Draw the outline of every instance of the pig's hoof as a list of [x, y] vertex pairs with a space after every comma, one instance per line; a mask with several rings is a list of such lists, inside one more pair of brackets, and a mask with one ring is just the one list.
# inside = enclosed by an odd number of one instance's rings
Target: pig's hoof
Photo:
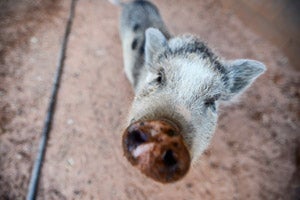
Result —
[[123, 137], [123, 148], [125, 155], [131, 164], [138, 168], [147, 176], [157, 181], [164, 183], [174, 182], [180, 179], [188, 172], [191, 161], [190, 156], [182, 137], [179, 133], [179, 129], [176, 127], [165, 121], [158, 120], [154, 121], [137, 122], [129, 126], [125, 131]]

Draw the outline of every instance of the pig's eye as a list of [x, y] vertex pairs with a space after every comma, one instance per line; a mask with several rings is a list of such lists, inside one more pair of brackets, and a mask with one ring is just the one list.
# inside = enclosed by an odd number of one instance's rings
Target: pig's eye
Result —
[[220, 95], [215, 95], [214, 97], [206, 99], [204, 103], [205, 106], [210, 108], [214, 110], [215, 112], [216, 108], [215, 102], [219, 99]]
[[149, 84], [153, 86], [163, 85], [163, 84], [165, 81], [165, 79], [163, 71], [159, 71], [156, 75], [155, 73], [155, 78], [154, 76], [150, 83]]
[[160, 74], [156, 79], [157, 82], [160, 83], [162, 82], [162, 76]]
[[159, 72], [156, 79], [154, 80], [159, 84], [161, 84], [163, 81], [163, 73], [161, 72]]
[[214, 98], [210, 98], [206, 100], [205, 101], [204, 103], [206, 107], [210, 107], [214, 109], [215, 109], [215, 99]]

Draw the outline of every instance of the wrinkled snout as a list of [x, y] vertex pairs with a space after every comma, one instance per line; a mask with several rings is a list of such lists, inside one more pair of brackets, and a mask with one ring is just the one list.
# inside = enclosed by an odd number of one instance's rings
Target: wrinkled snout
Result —
[[185, 144], [184, 143], [183, 138], [179, 133], [179, 129], [174, 125], [165, 121], [159, 120], [152, 120], [154, 121], [137, 122], [131, 125], [125, 130], [122, 141], [124, 153], [127, 158], [132, 165], [137, 167], [143, 173], [147, 176], [157, 181], [164, 183], [174, 182], [180, 179], [188, 172], [191, 162], [190, 155]]

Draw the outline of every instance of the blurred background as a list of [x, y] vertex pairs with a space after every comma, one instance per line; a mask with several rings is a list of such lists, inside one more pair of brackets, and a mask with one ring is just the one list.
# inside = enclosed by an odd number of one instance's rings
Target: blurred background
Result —
[[[121, 137], [134, 94], [123, 72], [121, 44], [118, 33], [118, 20], [121, 9], [104, 0], [78, 0], [58, 99], [54, 121], [48, 144], [39, 187], [38, 199], [297, 199], [300, 195], [300, 123], [300, 75], [299, 71], [300, 23], [300, 2], [296, 0], [188, 0], [152, 1], [157, 5], [168, 28], [174, 35], [188, 33], [199, 35], [220, 56], [228, 59], [245, 58], [255, 59], [265, 63], [268, 69], [241, 98], [236, 104], [221, 108], [219, 125], [211, 144], [185, 178], [175, 184], [163, 185], [152, 181], [133, 168], [123, 156], [121, 145]], [[41, 133], [59, 53], [71, 1], [47, 0], [0, 0], [0, 199], [24, 199], [27, 192], [29, 180]]]

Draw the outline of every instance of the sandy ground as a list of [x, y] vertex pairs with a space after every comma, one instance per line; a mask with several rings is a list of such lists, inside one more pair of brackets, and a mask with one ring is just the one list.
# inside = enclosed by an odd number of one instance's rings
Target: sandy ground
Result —
[[[299, 129], [300, 109], [299, 103], [300, 89], [299, 71], [289, 64], [288, 60], [279, 49], [247, 27], [247, 23], [239, 20], [235, 14], [223, 7], [221, 2], [212, 0], [203, 1], [191, 0], [154, 1], [158, 6], [167, 25], [173, 34], [193, 33], [202, 37], [219, 55], [230, 59], [239, 58], [250, 58], [259, 60], [265, 63], [268, 70], [248, 91], [236, 104], [222, 108], [218, 127], [211, 145], [184, 179], [174, 184], [162, 185], [147, 178], [130, 165], [124, 157], [121, 148], [121, 136], [133, 96], [133, 92], [123, 72], [121, 45], [118, 33], [118, 23], [119, 9], [104, 0], [80, 0], [77, 5], [75, 18], [71, 33], [54, 122], [48, 145], [39, 188], [38, 199], [274, 199], [296, 199], [296, 191], [299, 187], [300, 151]], [[70, 4], [69, 0], [57, 2], [41, 7], [46, 0], [38, 0], [30, 4], [31, 10], [23, 7], [28, 1], [18, 2], [17, 7], [13, 9], [0, 5], [0, 9], [7, 11], [9, 15], [2, 13], [0, 23], [1, 32], [0, 61], [0, 199], [23, 199], [26, 195], [29, 179], [40, 136], [60, 47]]]

